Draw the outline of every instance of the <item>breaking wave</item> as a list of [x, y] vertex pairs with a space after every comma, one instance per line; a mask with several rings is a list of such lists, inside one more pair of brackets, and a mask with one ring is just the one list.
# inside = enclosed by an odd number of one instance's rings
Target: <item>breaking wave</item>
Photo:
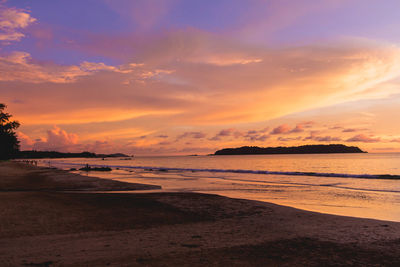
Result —
[[[139, 166], [113, 165], [99, 164], [90, 164], [91, 167], [108, 167], [113, 168], [136, 169], [148, 171], [161, 171], [166, 172], [170, 171], [193, 172], [203, 172], [226, 173], [234, 173], [255, 174], [276, 175], [299, 176], [331, 177], [344, 178], [350, 178], [373, 179], [391, 179], [395, 180], [400, 179], [400, 175], [382, 174], [352, 174], [334, 173], [312, 172], [304, 172], [282, 171], [255, 170], [237, 169], [212, 169], [204, 168], [206, 169], [190, 168], [181, 168], [161, 167]], [[52, 162], [56, 164], [72, 166], [86, 166], [86, 164], [78, 163]]]

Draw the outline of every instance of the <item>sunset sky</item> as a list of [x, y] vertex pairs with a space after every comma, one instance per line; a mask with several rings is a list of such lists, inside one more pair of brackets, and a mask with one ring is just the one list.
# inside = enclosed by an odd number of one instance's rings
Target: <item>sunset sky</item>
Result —
[[400, 150], [400, 0], [247, 0], [57, 0], [0, 0], [0, 102], [8, 105], [7, 109], [21, 124], [18, 133], [23, 149], [71, 151], [90, 151], [102, 153], [119, 152], [138, 155], [208, 154], [225, 147], [250, 146], [284, 146], [339, 143], [358, 146], [370, 152], [392, 152]]

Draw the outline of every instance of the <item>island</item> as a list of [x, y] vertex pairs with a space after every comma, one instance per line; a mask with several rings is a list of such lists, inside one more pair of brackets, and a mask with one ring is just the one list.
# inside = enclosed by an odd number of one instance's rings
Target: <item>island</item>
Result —
[[50, 158], [114, 158], [118, 157], [125, 158], [130, 158], [130, 156], [121, 153], [107, 154], [98, 154], [90, 152], [81, 152], [75, 153], [51, 151], [42, 151], [30, 150], [26, 150], [24, 151], [19, 151], [16, 156], [16, 158], [21, 159], [29, 159]]
[[265, 147], [249, 146], [245, 146], [237, 148], [226, 148], [216, 151], [213, 155], [246, 155], [269, 154], [314, 154], [337, 153], [368, 153], [355, 146], [348, 146], [341, 144], [331, 144], [329, 145], [307, 145], [291, 147]]

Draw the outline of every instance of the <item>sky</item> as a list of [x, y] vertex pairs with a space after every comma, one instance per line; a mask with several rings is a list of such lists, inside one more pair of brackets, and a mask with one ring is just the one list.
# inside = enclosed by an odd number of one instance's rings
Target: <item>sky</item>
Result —
[[357, 146], [369, 152], [400, 152], [400, 16], [400, 1], [396, 0], [247, 0], [67, 0], [0, 0], [0, 102], [8, 106], [7, 111], [21, 123], [18, 134], [22, 149], [53, 150], [68, 152], [90, 151], [100, 153], [122, 153], [138, 155], [174, 155], [207, 154], [226, 147], [253, 146], [293, 146], [309, 144], [343, 144]]

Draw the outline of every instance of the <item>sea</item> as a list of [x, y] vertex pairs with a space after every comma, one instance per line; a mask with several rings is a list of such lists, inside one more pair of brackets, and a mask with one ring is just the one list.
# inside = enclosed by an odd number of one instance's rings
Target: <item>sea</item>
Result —
[[[162, 186], [162, 190], [151, 190], [151, 192], [194, 192], [214, 194], [235, 198], [254, 200], [268, 202], [316, 212], [348, 216], [394, 221], [400, 222], [400, 153], [361, 153], [359, 154], [316, 154], [282, 155], [238, 155], [216, 156], [172, 156], [117, 158], [81, 158], [59, 159], [43, 159], [39, 161], [40, 165], [60, 168], [68, 170], [85, 175], [127, 182], [158, 185]], [[105, 166], [113, 168], [111, 172], [90, 171], [92, 172], [78, 171], [87, 164], [94, 167]]]

